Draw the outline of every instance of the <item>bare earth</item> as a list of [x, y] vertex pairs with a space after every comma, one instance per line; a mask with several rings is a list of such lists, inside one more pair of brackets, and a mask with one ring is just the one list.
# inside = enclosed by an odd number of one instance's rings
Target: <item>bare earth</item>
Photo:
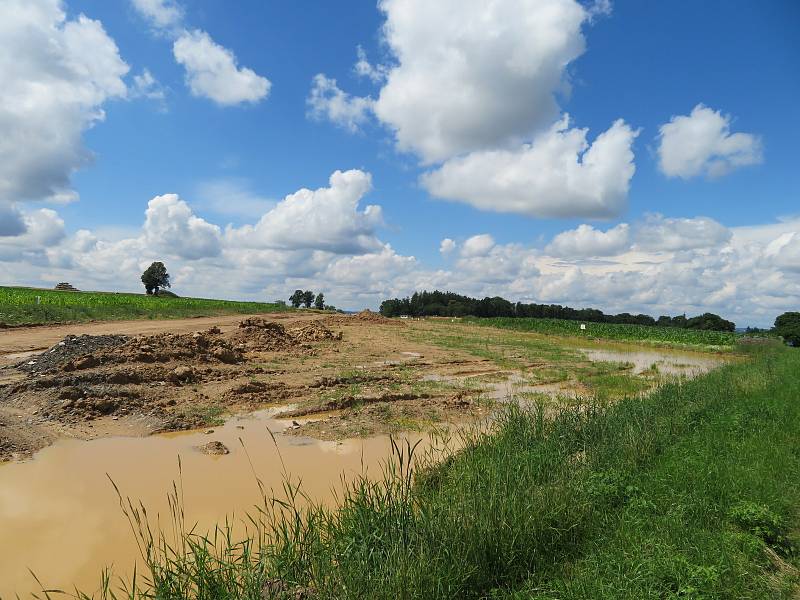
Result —
[[61, 437], [85, 439], [117, 435], [145, 436], [155, 432], [193, 429], [219, 424], [226, 416], [272, 406], [281, 407], [281, 416], [297, 420], [296, 433], [326, 439], [334, 439], [421, 428], [439, 421], [460, 421], [486, 414], [486, 403], [477, 399], [477, 391], [445, 382], [442, 377], [498, 371], [492, 362], [468, 354], [415, 341], [420, 337], [407, 335], [418, 324], [387, 320], [372, 313], [349, 316], [291, 313], [277, 313], [249, 317], [241, 315], [177, 320], [114, 322], [22, 328], [0, 331], [0, 460], [22, 459]]

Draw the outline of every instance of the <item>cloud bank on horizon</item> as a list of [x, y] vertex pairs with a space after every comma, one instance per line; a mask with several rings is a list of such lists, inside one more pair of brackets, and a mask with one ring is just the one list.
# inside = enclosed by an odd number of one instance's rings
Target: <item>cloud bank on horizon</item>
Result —
[[[242, 65], [237, 57], [246, 40], [227, 35], [225, 46], [215, 41], [214, 21], [177, 0], [130, 0], [131, 17], [115, 26], [141, 30], [146, 53], [117, 44], [103, 21], [74, 11], [69, 0], [9, 0], [0, 6], [0, 44], [15, 51], [0, 55], [0, 283], [49, 286], [65, 279], [84, 288], [136, 290], [140, 272], [153, 260], [165, 260], [180, 293], [245, 298], [284, 298], [296, 287], [320, 289], [339, 307], [358, 308], [423, 289], [447, 289], [467, 294], [659, 314], [711, 310], [741, 323], [768, 325], [777, 313], [800, 306], [800, 218], [785, 212], [726, 225], [725, 199], [717, 214], [677, 213], [663, 190], [675, 194], [687, 185], [712, 198], [729, 177], [768, 166], [766, 137], [703, 96], [651, 114], [618, 114], [584, 123], [580, 107], [570, 105], [576, 88], [589, 87], [581, 58], [592, 53], [592, 29], [618, 17], [606, 1], [590, 4], [569, 0], [440, 0], [380, 0], [377, 61], [369, 55], [363, 39], [352, 39], [350, 55], [329, 57], [319, 49], [319, 64], [341, 63], [343, 75], [312, 71], [299, 94], [283, 71]], [[192, 110], [218, 111], [221, 119], [241, 119], [244, 129], [257, 127], [260, 107], [296, 120], [282, 134], [322, 136], [328, 122], [338, 145], [374, 144], [375, 164], [343, 164], [334, 169], [311, 163], [303, 185], [281, 188], [278, 201], [248, 189], [258, 167], [239, 167], [238, 179], [191, 172], [182, 189], [170, 188], [140, 198], [140, 215], [117, 223], [112, 209], [105, 221], [86, 228], [81, 217], [81, 185], [95, 170], [88, 131], [108, 126], [115, 106], [150, 102], [160, 107], [152, 117], [167, 120], [171, 134], [207, 123], [186, 121]], [[435, 222], [444, 236], [395, 225], [413, 197], [417, 219]], [[267, 130], [259, 144], [281, 145], [281, 139]], [[211, 147], [222, 130], [211, 127], [206, 141]], [[647, 197], [634, 196], [641, 176]], [[262, 52], [270, 52], [270, 37], [259, 40]], [[160, 65], [138, 63], [155, 55]], [[304, 154], [285, 159], [303, 165]], [[220, 153], [218, 162], [237, 164]]]

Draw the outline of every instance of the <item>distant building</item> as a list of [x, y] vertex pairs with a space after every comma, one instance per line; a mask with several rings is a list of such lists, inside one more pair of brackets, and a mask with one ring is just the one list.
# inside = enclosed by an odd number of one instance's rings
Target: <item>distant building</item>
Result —
[[56, 290], [63, 291], [69, 291], [78, 292], [79, 290], [67, 282], [61, 282], [56, 285], [54, 289]]

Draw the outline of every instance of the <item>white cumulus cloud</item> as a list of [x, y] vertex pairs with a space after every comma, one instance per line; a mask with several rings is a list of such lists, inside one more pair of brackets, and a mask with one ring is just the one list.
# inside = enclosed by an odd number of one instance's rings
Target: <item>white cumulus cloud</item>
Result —
[[624, 222], [606, 231], [602, 231], [584, 223], [575, 229], [563, 232], [555, 236], [551, 243], [545, 248], [546, 252], [554, 256], [565, 257], [596, 257], [617, 255], [629, 249], [630, 243], [630, 226]]
[[136, 97], [163, 102], [166, 96], [163, 86], [157, 81], [149, 70], [145, 68], [142, 72], [133, 76], [133, 84], [130, 90], [130, 97]]
[[658, 214], [648, 215], [644, 222], [637, 225], [635, 234], [636, 246], [641, 249], [652, 251], [677, 251], [720, 246], [731, 238], [732, 234], [729, 229], [713, 219], [706, 217], [684, 218], [666, 218]]
[[[302, 242], [294, 245], [251, 245], [252, 240], [219, 233], [219, 228], [196, 217], [185, 203], [172, 194], [152, 199], [142, 229], [121, 236], [83, 230], [67, 237], [61, 217], [49, 209], [22, 213], [28, 227], [24, 235], [0, 237], [0, 282], [51, 286], [62, 279], [87, 289], [141, 290], [139, 275], [154, 260], [163, 260], [172, 274], [177, 292], [183, 295], [207, 295], [209, 289], [225, 290], [224, 297], [250, 299], [286, 298], [295, 288], [324, 290], [328, 300], [343, 308], [375, 307], [386, 297], [404, 296], [420, 289], [447, 289], [479, 297], [499, 295], [513, 300], [596, 307], [608, 312], [643, 312], [654, 315], [714, 311], [743, 325], [769, 325], [777, 315], [800, 304], [800, 220], [731, 229], [725, 239], [719, 238], [715, 246], [695, 247], [672, 243], [673, 250], [648, 250], [640, 247], [596, 261], [569, 261], [569, 256], [515, 243], [499, 244], [488, 234], [475, 235], [460, 245], [451, 269], [432, 270], [414, 257], [401, 255], [387, 243], [373, 238], [369, 248], [337, 248], [335, 253], [324, 238], [314, 245], [314, 226], [302, 229], [305, 212], [287, 204], [285, 210], [295, 213], [285, 221]], [[348, 172], [333, 176], [351, 181], [332, 181], [327, 194], [302, 189], [286, 198], [320, 201], [349, 187], [353, 199], [365, 190], [364, 174]], [[356, 212], [351, 201], [339, 204], [341, 212], [351, 215]], [[630, 237], [635, 239], [638, 223], [630, 224]], [[280, 218], [266, 220], [279, 229]], [[221, 250], [214, 256], [217, 239]]]
[[186, 84], [194, 96], [207, 98], [222, 106], [231, 106], [246, 103], [257, 103], [269, 96], [271, 82], [251, 69], [240, 65], [233, 51], [215, 42], [208, 33], [202, 30], [188, 28], [185, 22], [185, 8], [176, 0], [131, 0], [134, 9], [151, 24], [156, 32], [173, 39], [173, 57], [184, 68]]
[[449, 238], [444, 238], [440, 244], [440, 253], [444, 255], [449, 254], [455, 250], [457, 246], [457, 244], [453, 239]]
[[21, 226], [16, 233], [8, 236], [0, 236], [0, 261], [29, 261], [35, 264], [42, 264], [47, 262], [46, 254], [48, 249], [60, 243], [66, 237], [63, 219], [52, 209], [40, 209], [27, 213], [19, 213], [18, 217], [22, 222]]
[[318, 249], [339, 254], [368, 252], [382, 247], [375, 235], [375, 229], [383, 223], [381, 207], [370, 205], [359, 211], [359, 203], [372, 188], [371, 175], [359, 170], [344, 171], [336, 171], [330, 176], [329, 186], [313, 190], [305, 188], [287, 196], [268, 212], [254, 225], [246, 225], [240, 228], [229, 228], [226, 233], [230, 243], [248, 247], [282, 249]]
[[131, 0], [134, 7], [141, 15], [148, 19], [155, 28], [160, 29], [166, 29], [180, 25], [184, 17], [184, 11], [181, 5], [173, 0]]
[[373, 100], [367, 97], [352, 96], [339, 88], [335, 79], [328, 78], [323, 74], [317, 74], [313, 79], [312, 88], [307, 101], [310, 117], [317, 120], [327, 120], [339, 126], [352, 132], [357, 131], [368, 121], [373, 104]]
[[354, 72], [359, 76], [368, 78], [374, 83], [378, 83], [386, 79], [388, 68], [381, 64], [374, 65], [369, 62], [367, 55], [363, 48], [359, 45], [357, 48], [357, 61], [353, 68]]
[[756, 164], [762, 162], [762, 143], [758, 136], [747, 133], [730, 133], [731, 117], [698, 103], [689, 115], [673, 116], [669, 122], [661, 126], [659, 132], [659, 145], [657, 150], [660, 170], [667, 176], [688, 179], [701, 174], [711, 178], [722, 176], [739, 167]]
[[103, 105], [110, 99], [126, 97], [127, 89], [123, 79], [130, 67], [121, 59], [116, 43], [108, 36], [100, 22], [81, 15], [68, 20], [60, 0], [4, 0], [0, 5], [0, 47], [5, 49], [0, 55], [0, 201], [7, 224], [10, 203], [29, 200], [70, 201], [78, 197], [70, 184], [71, 174], [91, 161], [92, 155], [82, 144], [82, 132], [104, 118]]
[[382, 86], [377, 98], [354, 96], [339, 88], [335, 81], [318, 74], [309, 99], [311, 117], [324, 118], [354, 132], [372, 115], [392, 132], [397, 150], [412, 153], [432, 169], [423, 175], [420, 182], [434, 197], [468, 203], [479, 209], [522, 214], [534, 217], [613, 217], [625, 209], [629, 184], [635, 170], [632, 146], [638, 133], [620, 119], [589, 146], [584, 129], [570, 129], [567, 115], [559, 117], [558, 97], [570, 92], [568, 66], [586, 50], [582, 28], [610, 10], [609, 2], [582, 3], [572, 0], [381, 0], [378, 5], [386, 18], [380, 33], [388, 58], [386, 64], [372, 65], [361, 47], [357, 48], [356, 74]]
[[491, 150], [476, 152], [446, 161], [443, 166], [422, 176], [422, 185], [435, 197], [464, 202], [482, 210], [516, 213], [539, 217], [610, 217], [621, 213], [626, 205], [629, 183], [635, 171], [632, 144], [638, 133], [620, 119], [588, 145], [586, 137], [588, 130], [570, 127], [566, 116], [547, 131], [516, 150]]
[[149, 200], [143, 230], [145, 241], [150, 248], [163, 251], [187, 259], [197, 259], [216, 256], [221, 252], [221, 232], [220, 228], [194, 215], [189, 205], [176, 194], [165, 194]]
[[387, 18], [382, 30], [387, 46], [397, 63], [390, 70], [375, 106], [376, 115], [395, 132], [397, 147], [403, 151], [414, 151], [430, 164], [462, 153], [521, 141], [541, 127], [549, 125], [559, 112], [554, 95], [566, 88], [565, 67], [584, 52], [585, 44], [580, 26], [590, 18], [589, 12], [575, 0], [445, 0], [381, 0], [378, 5]]
[[778, 238], [773, 241], [767, 246], [765, 254], [769, 261], [780, 269], [800, 273], [800, 231], [793, 231], [781, 234]]
[[206, 32], [200, 30], [184, 31], [173, 44], [173, 53], [175, 60], [185, 68], [187, 85], [193, 95], [210, 99], [219, 105], [228, 106], [246, 102], [255, 103], [267, 97], [271, 84], [269, 80], [255, 73], [252, 69], [238, 66], [236, 58], [232, 51], [214, 42]]
[[488, 234], [479, 234], [469, 238], [461, 245], [460, 256], [466, 258], [486, 256], [495, 245], [494, 238]]

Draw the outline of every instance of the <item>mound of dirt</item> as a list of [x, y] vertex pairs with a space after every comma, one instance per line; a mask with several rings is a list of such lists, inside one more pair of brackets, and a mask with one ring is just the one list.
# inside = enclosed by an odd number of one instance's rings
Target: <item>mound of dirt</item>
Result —
[[175, 334], [167, 333], [133, 338], [112, 352], [102, 352], [98, 357], [102, 363], [120, 363], [141, 362], [145, 363], [164, 362], [184, 360], [193, 360], [201, 362], [220, 362], [230, 364], [241, 363], [244, 358], [240, 349], [233, 347], [231, 343], [212, 334], [198, 332], [193, 334]]
[[339, 324], [365, 323], [372, 324], [400, 325], [403, 324], [401, 320], [387, 318], [380, 314], [368, 309], [366, 309], [357, 313], [349, 315], [337, 315], [324, 318], [324, 322], [332, 325]]
[[256, 317], [243, 320], [233, 338], [236, 342], [251, 350], [262, 351], [310, 351], [309, 343], [330, 340], [341, 340], [341, 332], [335, 333], [328, 328], [320, 321], [314, 321], [294, 326], [288, 329], [281, 324], [261, 318]]
[[217, 456], [226, 455], [230, 453], [229, 449], [220, 441], [212, 441], [197, 447], [198, 450], [205, 454], [210, 455], [215, 455]]
[[96, 336], [86, 335], [76, 336], [72, 335], [65, 338], [38, 356], [30, 358], [17, 365], [19, 369], [34, 374], [52, 373], [62, 370], [74, 370], [78, 368], [88, 368], [99, 365], [99, 361], [93, 353], [120, 347], [127, 342], [129, 338], [123, 335], [106, 335]]
[[378, 313], [372, 311], [368, 309], [365, 309], [354, 315], [354, 318], [362, 321], [380, 323], [390, 322], [391, 320]]
[[312, 321], [312, 322], [295, 327], [289, 330], [289, 334], [298, 342], [313, 342], [329, 340], [342, 340], [342, 332], [335, 333], [319, 321]]
[[250, 350], [269, 351], [284, 351], [293, 349], [295, 345], [295, 339], [288, 334], [284, 326], [278, 323], [255, 317], [243, 320], [239, 325], [239, 330], [234, 334], [233, 339]]

